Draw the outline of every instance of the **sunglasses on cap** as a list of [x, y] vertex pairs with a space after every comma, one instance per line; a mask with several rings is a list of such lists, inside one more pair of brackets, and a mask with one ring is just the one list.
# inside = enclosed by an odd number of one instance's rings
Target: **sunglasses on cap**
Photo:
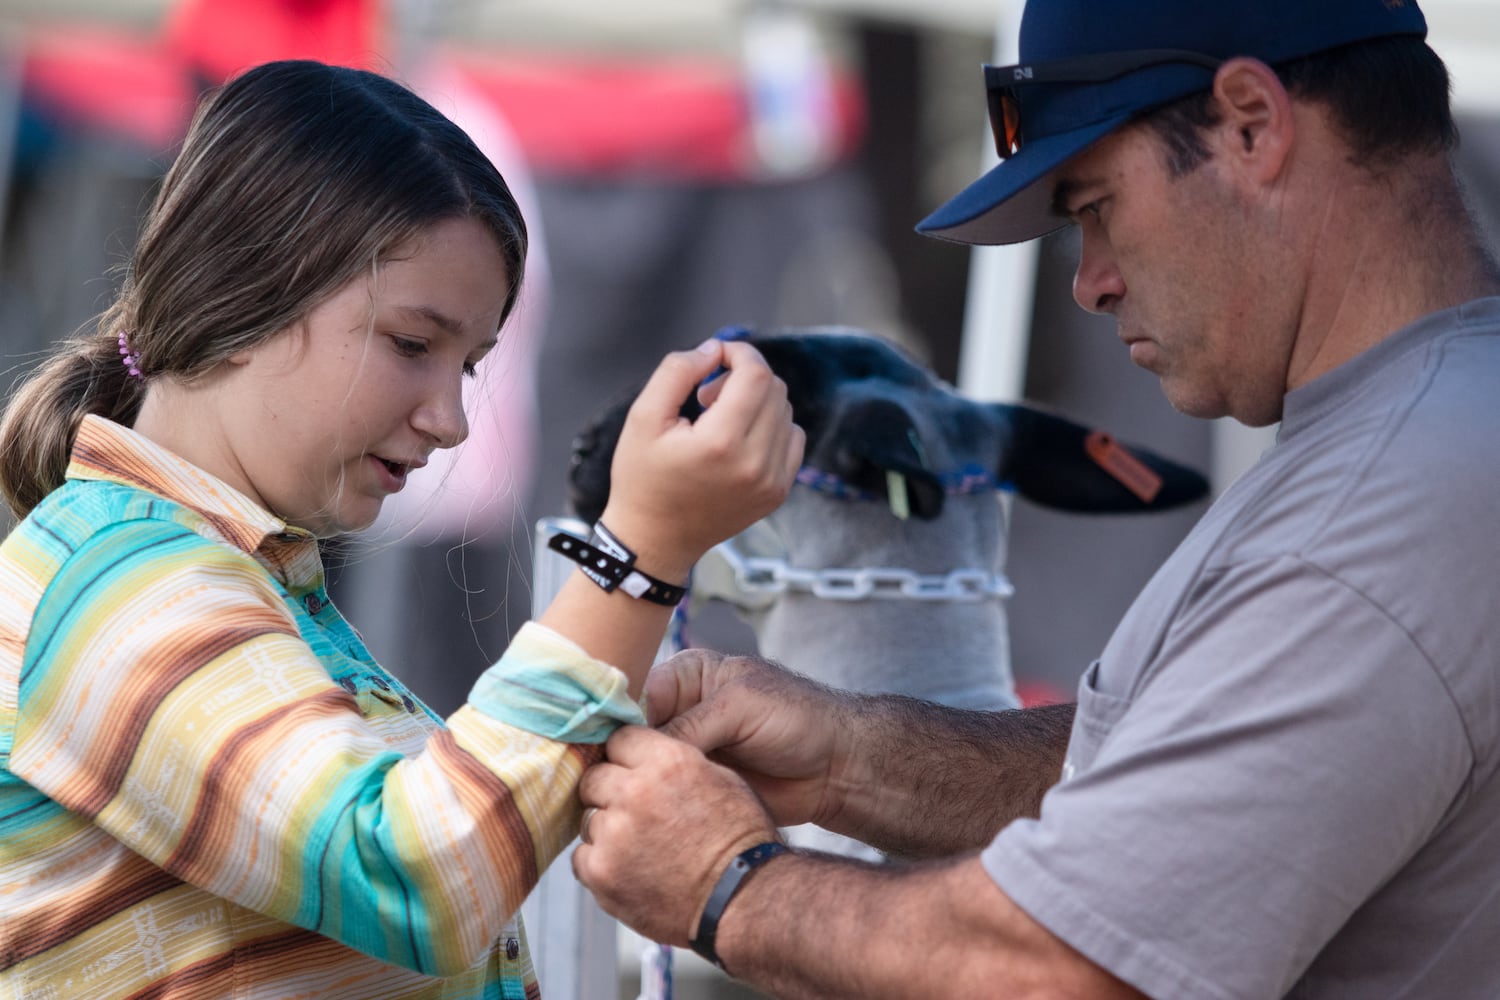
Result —
[[1004, 66], [984, 65], [989, 117], [999, 158], [1004, 161], [1022, 149], [1020, 89], [1035, 84], [1104, 82], [1144, 68], [1169, 64], [1191, 64], [1213, 70], [1218, 68], [1224, 60], [1194, 51], [1171, 49], [1147, 49], [1103, 53], [1039, 63]]

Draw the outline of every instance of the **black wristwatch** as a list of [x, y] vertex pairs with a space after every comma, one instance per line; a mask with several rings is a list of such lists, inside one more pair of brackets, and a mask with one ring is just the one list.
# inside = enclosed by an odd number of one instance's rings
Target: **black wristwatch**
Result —
[[696, 934], [690, 941], [691, 949], [723, 971], [727, 971], [715, 949], [715, 939], [718, 925], [728, 904], [751, 874], [768, 860], [790, 850], [784, 843], [773, 841], [760, 844], [746, 850], [734, 858], [718, 880], [700, 917]]

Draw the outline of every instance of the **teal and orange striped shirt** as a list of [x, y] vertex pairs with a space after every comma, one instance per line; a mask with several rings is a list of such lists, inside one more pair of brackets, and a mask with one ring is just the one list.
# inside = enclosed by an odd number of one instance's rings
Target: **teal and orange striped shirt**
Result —
[[79, 429], [66, 484], [45, 499], [0, 545], [0, 997], [436, 998], [537, 996], [517, 910], [541, 872], [575, 835], [578, 816], [576, 782], [616, 724], [642, 721], [621, 673], [535, 622], [525, 626], [451, 719], [439, 721], [376, 663], [327, 598], [317, 543], [212, 477], [126, 428], [89, 416]]

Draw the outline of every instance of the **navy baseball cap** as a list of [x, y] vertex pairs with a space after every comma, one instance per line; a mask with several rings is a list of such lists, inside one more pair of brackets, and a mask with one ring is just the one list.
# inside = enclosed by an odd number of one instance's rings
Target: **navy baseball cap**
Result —
[[918, 224], [919, 233], [968, 244], [1011, 244], [1041, 236], [1066, 224], [1052, 212], [1050, 171], [1142, 113], [1211, 87], [1216, 66], [1232, 57], [1251, 56], [1271, 65], [1356, 42], [1392, 35], [1426, 36], [1427, 26], [1415, 0], [1130, 0], [1029, 0], [1022, 17], [1016, 66], [985, 66], [986, 86], [1002, 161]]

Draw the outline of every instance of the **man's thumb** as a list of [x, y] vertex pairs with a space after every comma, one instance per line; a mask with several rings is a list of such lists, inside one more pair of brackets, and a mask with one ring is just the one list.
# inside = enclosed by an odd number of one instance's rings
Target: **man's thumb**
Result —
[[722, 721], [722, 713], [715, 713], [700, 705], [685, 711], [659, 726], [657, 731], [695, 747], [704, 753], [708, 753], [732, 741], [734, 734], [722, 731], [722, 725], [715, 725], [715, 717]]

